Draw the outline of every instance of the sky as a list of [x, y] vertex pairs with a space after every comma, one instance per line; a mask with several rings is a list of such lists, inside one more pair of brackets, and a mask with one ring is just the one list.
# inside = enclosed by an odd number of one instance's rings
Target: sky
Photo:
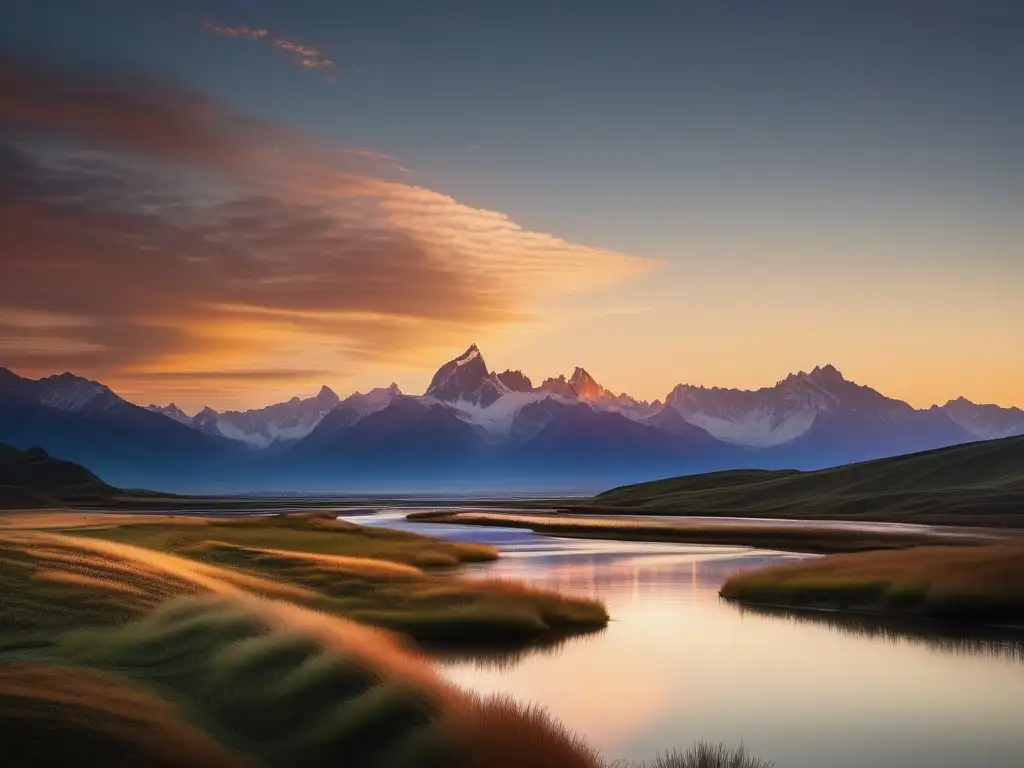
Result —
[[957, 397], [1024, 407], [1024, 5], [1014, 0], [773, 0], [550, 2], [155, 0], [0, 0], [0, 365], [33, 378], [67, 370], [102, 381], [135, 402], [241, 409], [314, 393], [325, 383], [341, 394], [396, 382], [407, 392], [422, 392], [439, 365], [476, 342], [494, 370], [521, 369], [536, 381], [583, 366], [607, 388], [645, 399], [662, 398], [678, 383], [755, 388], [828, 362], [855, 380], [922, 407]]

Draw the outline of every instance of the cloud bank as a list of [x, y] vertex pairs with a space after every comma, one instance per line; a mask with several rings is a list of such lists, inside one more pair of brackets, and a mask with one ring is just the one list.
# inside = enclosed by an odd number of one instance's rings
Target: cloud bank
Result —
[[[569, 292], [597, 289], [642, 273], [652, 264], [625, 254], [573, 243], [519, 226], [503, 213], [476, 208], [429, 189], [368, 174], [356, 166], [374, 152], [319, 141], [284, 126], [248, 118], [217, 101], [173, 83], [123, 75], [87, 74], [50, 69], [22, 60], [0, 60], [0, 230], [5, 232], [0, 287], [0, 364], [32, 374], [73, 368], [158, 400], [161, 386], [192, 381], [208, 390], [216, 379], [228, 402], [261, 376], [285, 384], [285, 371], [295, 371], [295, 382], [320, 374], [333, 381], [373, 363], [408, 363], [426, 350], [461, 343], [479, 332], [532, 320], [538, 301]], [[237, 36], [261, 39], [261, 31], [242, 27]]]

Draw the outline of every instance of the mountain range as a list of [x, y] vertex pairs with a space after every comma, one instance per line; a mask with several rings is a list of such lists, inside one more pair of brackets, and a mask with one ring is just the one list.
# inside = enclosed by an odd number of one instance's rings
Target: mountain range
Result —
[[535, 386], [522, 371], [491, 372], [476, 345], [440, 367], [423, 395], [406, 395], [394, 384], [341, 398], [325, 385], [316, 396], [242, 412], [205, 408], [190, 416], [175, 405], [137, 407], [102, 384], [67, 373], [32, 381], [0, 368], [0, 441], [18, 447], [40, 446], [55, 456], [83, 464], [116, 485], [183, 491], [331, 490], [338, 491], [518, 488], [582, 491], [688, 473], [739, 468], [812, 469], [1024, 433], [1024, 411], [958, 399], [922, 410], [850, 381], [831, 365], [794, 373], [770, 387], [752, 391], [679, 384], [661, 401], [648, 402], [605, 389], [583, 367]]

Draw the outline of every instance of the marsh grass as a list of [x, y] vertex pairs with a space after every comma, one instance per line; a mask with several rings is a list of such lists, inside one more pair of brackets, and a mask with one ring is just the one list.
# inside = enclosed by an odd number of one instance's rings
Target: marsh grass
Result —
[[520, 768], [527, 766], [534, 768], [602, 768], [601, 754], [596, 748], [555, 718], [542, 706], [521, 703], [505, 696], [475, 698], [471, 706], [449, 716], [446, 724], [457, 751], [463, 758], [462, 764], [466, 768]]
[[[74, 764], [92, 768], [114, 765], [144, 765], [158, 768], [262, 765], [271, 768], [452, 768], [602, 768], [604, 762], [596, 749], [537, 705], [523, 705], [504, 697], [482, 698], [454, 686], [401, 637], [285, 601], [237, 594], [185, 598], [171, 601], [133, 621], [65, 633], [52, 647], [53, 665], [0, 662], [0, 726], [5, 758], [20, 764]], [[90, 754], [86, 760], [74, 758], [83, 748]]]
[[437, 674], [424, 657], [387, 633], [290, 604], [253, 598], [195, 598], [167, 604], [142, 620], [117, 627], [69, 633], [58, 648], [61, 658], [69, 662], [109, 670], [157, 690], [220, 740], [262, 763], [275, 766], [334, 766], [342, 755], [347, 766], [506, 768], [529, 765], [544, 768], [600, 768], [598, 751], [539, 707], [521, 705], [504, 697], [482, 698], [466, 693]]
[[212, 540], [249, 549], [278, 549], [309, 554], [334, 555], [388, 561], [423, 567], [423, 563], [416, 564], [417, 557], [444, 560], [443, 567], [459, 564], [492, 561], [498, 558], [498, 550], [487, 545], [444, 541], [410, 533], [382, 528], [360, 526], [316, 512], [256, 517], [198, 519], [194, 517], [167, 518], [150, 524], [143, 515], [121, 519], [112, 525], [76, 531], [80, 534], [188, 556]]
[[999, 622], [1024, 620], [1024, 543], [1017, 542], [981, 547], [923, 547], [891, 552], [869, 552], [833, 556], [800, 563], [775, 566], [730, 577], [720, 590], [723, 597], [743, 602], [806, 608], [824, 608], [914, 615], [949, 621]]
[[694, 746], [685, 751], [674, 750], [663, 754], [645, 763], [618, 762], [613, 764], [613, 768], [774, 768], [774, 763], [747, 754], [744, 747], [734, 748], [722, 743], [697, 742]]
[[244, 768], [253, 764], [230, 751], [183, 717], [178, 708], [141, 687], [126, 680], [100, 671], [27, 662], [0, 662], [0, 741], [3, 745], [5, 765], [20, 766], [73, 765], [83, 768], [104, 768], [133, 765], [157, 768]]
[[[275, 598], [410, 634], [421, 641], [517, 644], [554, 641], [566, 634], [603, 628], [609, 617], [600, 603], [502, 582], [466, 580], [427, 571], [403, 561], [428, 555], [475, 560], [490, 556], [490, 548], [464, 545], [448, 550], [446, 542], [301, 515], [297, 521], [269, 518], [225, 524], [198, 521], [142, 523], [133, 520], [99, 528], [71, 529], [71, 535], [53, 530], [0, 529], [0, 589], [10, 597], [0, 603], [0, 629], [5, 630], [0, 646], [25, 643], [67, 628], [108, 624], [139, 616], [166, 600], [185, 595], [254, 595]], [[297, 545], [310, 546], [312, 551], [289, 549]]]
[[[70, 662], [114, 671], [159, 691], [226, 744], [264, 764], [279, 766], [334, 766], [342, 755], [347, 765], [393, 766], [392, 755], [398, 751], [426, 766], [446, 764], [447, 746], [439, 736], [427, 738], [422, 734], [459, 695], [414, 654], [385, 633], [291, 605], [282, 605], [255, 598], [195, 598], [166, 605], [141, 621], [117, 627], [72, 632], [60, 643], [59, 654]], [[404, 743], [411, 738], [415, 749]]]

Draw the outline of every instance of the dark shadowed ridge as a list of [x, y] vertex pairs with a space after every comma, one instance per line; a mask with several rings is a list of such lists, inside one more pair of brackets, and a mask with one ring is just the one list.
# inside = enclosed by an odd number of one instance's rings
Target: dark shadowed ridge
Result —
[[0, 444], [0, 507], [31, 507], [52, 506], [58, 503], [109, 498], [119, 490], [106, 484], [97, 476], [82, 466], [54, 458], [37, 446], [24, 451]]
[[979, 442], [810, 472], [753, 470], [733, 471], [674, 478], [613, 489], [595, 496], [589, 503], [597, 508], [680, 514], [721, 515], [914, 521], [924, 523], [1011, 526], [1024, 526], [1024, 436]]

